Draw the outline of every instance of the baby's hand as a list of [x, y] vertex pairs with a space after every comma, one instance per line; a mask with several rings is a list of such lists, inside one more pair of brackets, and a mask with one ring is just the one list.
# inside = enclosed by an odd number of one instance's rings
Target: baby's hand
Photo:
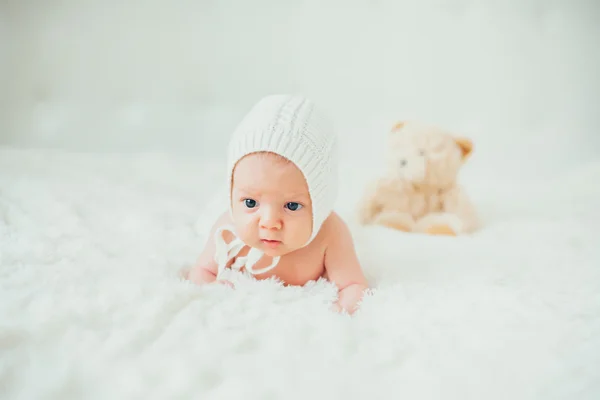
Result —
[[336, 302], [331, 305], [330, 310], [336, 313], [341, 313], [343, 309], [339, 302]]
[[194, 283], [198, 285], [209, 284], [220, 284], [228, 286], [234, 289], [234, 285], [231, 281], [223, 279], [216, 279], [216, 276], [206, 269], [199, 266], [197, 266], [190, 269], [187, 279]]
[[338, 289], [338, 300], [332, 308], [339, 312], [345, 311], [352, 315], [355, 311], [362, 298], [364, 290], [368, 288], [368, 283], [363, 273], [356, 253], [351, 234], [346, 224], [335, 213], [334, 216], [328, 220], [327, 228], [330, 239], [325, 254], [325, 267], [328, 279], [336, 285]]
[[220, 284], [228, 286], [232, 288], [235, 288], [234, 284], [230, 281], [229, 280], [219, 279], [220, 280], [216, 280], [212, 283], [216, 284]]

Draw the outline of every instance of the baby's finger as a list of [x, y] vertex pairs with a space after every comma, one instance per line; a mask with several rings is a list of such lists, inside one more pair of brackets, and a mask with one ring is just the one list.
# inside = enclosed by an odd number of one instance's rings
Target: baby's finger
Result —
[[342, 313], [343, 310], [340, 304], [336, 302], [337, 303], [333, 303], [330, 307], [330, 310], [337, 313]]
[[232, 288], [234, 288], [234, 284], [230, 281], [221, 279], [214, 282], [216, 283], [228, 286]]

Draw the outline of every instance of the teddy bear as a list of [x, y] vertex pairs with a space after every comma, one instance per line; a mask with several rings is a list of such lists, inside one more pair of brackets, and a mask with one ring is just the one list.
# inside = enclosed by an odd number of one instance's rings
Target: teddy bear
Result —
[[367, 187], [359, 204], [359, 220], [362, 225], [374, 224], [406, 232], [455, 236], [472, 232], [477, 229], [479, 223], [475, 208], [465, 191], [458, 183], [457, 179], [461, 168], [473, 151], [473, 142], [468, 138], [459, 136], [439, 127], [413, 121], [402, 121], [395, 124], [387, 135], [387, 148], [384, 160], [385, 172]]

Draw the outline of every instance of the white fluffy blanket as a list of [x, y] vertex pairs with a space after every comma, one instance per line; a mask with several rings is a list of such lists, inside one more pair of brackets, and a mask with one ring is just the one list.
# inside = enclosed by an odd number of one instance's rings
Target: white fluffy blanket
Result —
[[[354, 317], [333, 314], [327, 310], [336, 293], [323, 281], [300, 288], [283, 288], [273, 282], [240, 281], [236, 290], [220, 286], [199, 288], [179, 279], [179, 271], [194, 262], [206, 237], [197, 228], [213, 222], [206, 207], [215, 196], [211, 189], [222, 175], [221, 164], [152, 156], [105, 156], [2, 149], [0, 157], [0, 399], [305, 399], [456, 399], [600, 399], [600, 190], [600, 165], [590, 165], [538, 185], [472, 186], [471, 191], [486, 220], [487, 228], [470, 237], [444, 238], [409, 235], [378, 228], [361, 228], [350, 222], [363, 266], [375, 289]], [[340, 213], [350, 220], [359, 188], [357, 167], [344, 182]]]

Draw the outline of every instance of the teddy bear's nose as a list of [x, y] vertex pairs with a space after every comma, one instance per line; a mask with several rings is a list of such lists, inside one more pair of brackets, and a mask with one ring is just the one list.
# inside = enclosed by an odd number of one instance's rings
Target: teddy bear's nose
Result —
[[401, 161], [400, 159], [400, 166], [402, 167], [406, 166], [407, 162], [406, 159], [402, 159]]

